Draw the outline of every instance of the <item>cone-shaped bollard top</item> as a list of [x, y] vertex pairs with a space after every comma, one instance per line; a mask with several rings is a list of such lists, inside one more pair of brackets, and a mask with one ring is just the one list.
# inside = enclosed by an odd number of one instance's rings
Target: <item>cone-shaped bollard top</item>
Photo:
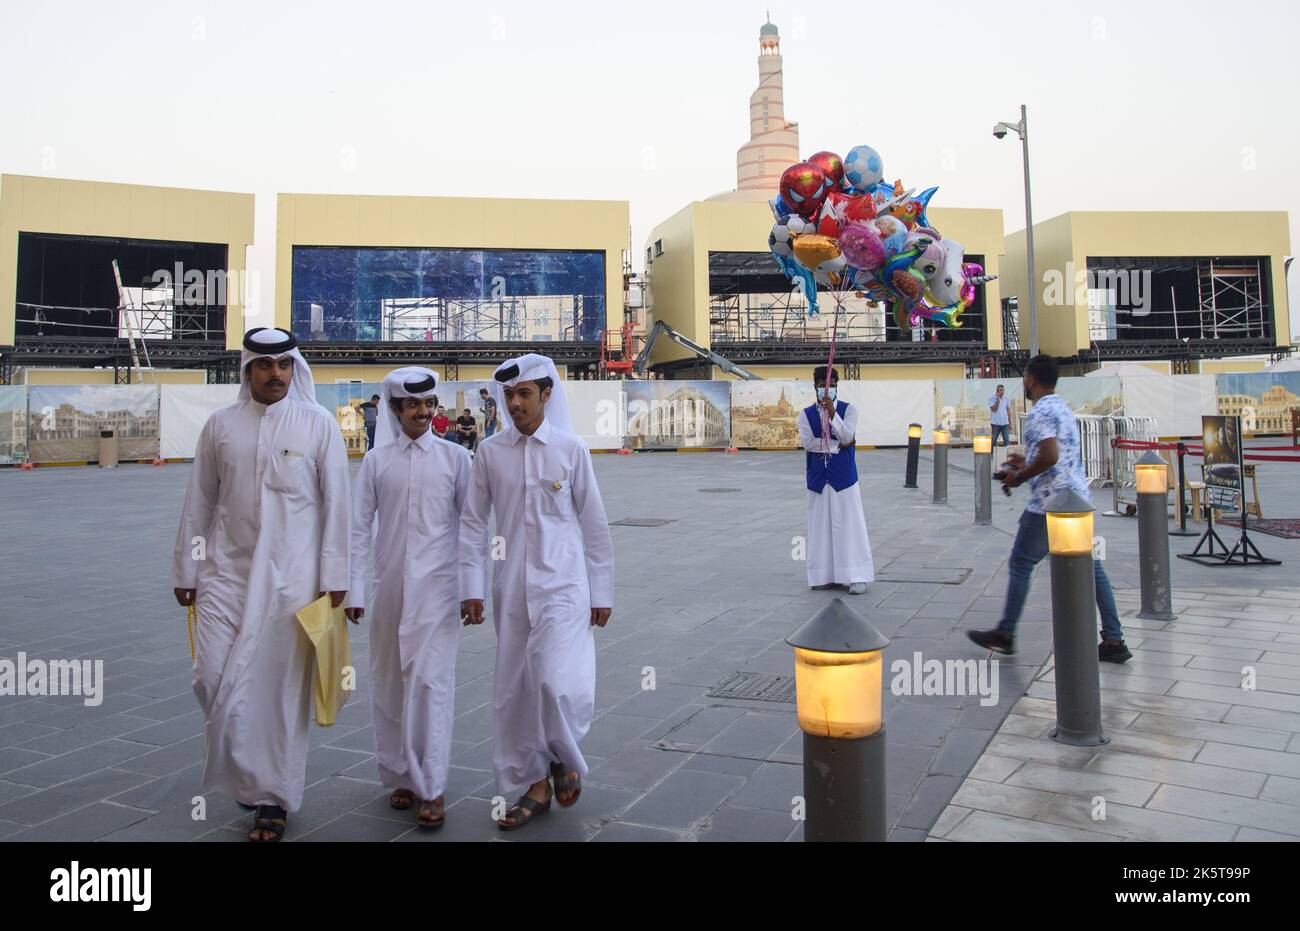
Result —
[[883, 650], [891, 641], [870, 624], [864, 617], [850, 607], [840, 598], [836, 598], [785, 640], [789, 645], [801, 649], [827, 653], [865, 653]]
[[1154, 450], [1148, 450], [1134, 462], [1134, 466], [1157, 466], [1164, 468], [1167, 464], [1163, 458]]
[[1066, 489], [1056, 494], [1045, 504], [1046, 513], [1063, 514], [1075, 514], [1091, 512], [1096, 510], [1090, 500], [1072, 489]]

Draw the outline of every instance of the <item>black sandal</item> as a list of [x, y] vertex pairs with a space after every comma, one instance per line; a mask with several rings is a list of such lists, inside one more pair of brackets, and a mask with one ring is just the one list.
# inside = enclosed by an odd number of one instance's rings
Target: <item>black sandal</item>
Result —
[[551, 799], [540, 802], [525, 794], [506, 812], [506, 817], [518, 812], [527, 812], [523, 820], [518, 820], [517, 816], [513, 823], [507, 823], [500, 820], [496, 823], [501, 831], [510, 831], [518, 829], [531, 822], [534, 818], [549, 812], [551, 805]]
[[405, 789], [395, 789], [390, 796], [390, 805], [393, 809], [405, 811], [409, 809], [415, 803], [415, 795], [411, 790]]
[[[255, 822], [249, 837], [249, 842], [278, 842], [284, 835], [287, 825], [287, 812], [282, 807], [273, 805], [263, 805], [256, 808]], [[252, 833], [261, 831], [269, 831], [273, 833], [272, 838], [254, 837]]]
[[[558, 762], [553, 762], [550, 766], [555, 801], [562, 807], [567, 808], [575, 804], [581, 795], [582, 787], [581, 776], [575, 772], [571, 775], [563, 764]], [[560, 798], [560, 794], [566, 794], [573, 793], [571, 798], [566, 802]]]

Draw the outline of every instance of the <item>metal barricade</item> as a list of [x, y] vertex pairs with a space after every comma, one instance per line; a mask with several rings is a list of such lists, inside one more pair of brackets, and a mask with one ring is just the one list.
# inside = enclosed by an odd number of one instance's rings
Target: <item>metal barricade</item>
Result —
[[[1118, 447], [1114, 441], [1119, 439], [1151, 444], [1158, 443], [1158, 429], [1156, 419], [1151, 417], [1109, 417], [1112, 434], [1107, 440], [1110, 476], [1113, 490], [1113, 505], [1111, 514], [1136, 514], [1136, 482], [1134, 465], [1137, 459], [1149, 450]], [[1176, 482], [1170, 482], [1170, 489], [1174, 490]]]

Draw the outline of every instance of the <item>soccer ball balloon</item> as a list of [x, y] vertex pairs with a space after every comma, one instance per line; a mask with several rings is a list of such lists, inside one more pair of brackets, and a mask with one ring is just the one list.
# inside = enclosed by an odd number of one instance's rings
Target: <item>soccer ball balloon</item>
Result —
[[792, 213], [785, 220], [777, 222], [773, 227], [769, 237], [769, 249], [775, 254], [784, 258], [793, 258], [793, 241], [795, 236], [816, 232], [813, 224]]
[[866, 194], [883, 179], [883, 164], [879, 153], [870, 146], [860, 145], [850, 150], [844, 161], [844, 181], [855, 193]]

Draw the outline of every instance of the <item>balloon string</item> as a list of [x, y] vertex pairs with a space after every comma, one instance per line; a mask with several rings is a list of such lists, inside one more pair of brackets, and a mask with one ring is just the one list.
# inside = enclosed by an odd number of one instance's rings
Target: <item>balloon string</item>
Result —
[[[839, 294], [832, 292], [835, 302], [832, 326], [832, 331], [829, 354], [825, 379], [825, 386], [828, 393], [831, 385], [837, 338], [838, 322], [842, 301]], [[834, 414], [832, 409], [831, 419], [822, 415], [823, 452], [824, 460], [828, 461], [830, 457], [829, 447], [830, 443], [831, 424]]]
[[189, 636], [189, 644], [191, 652], [192, 661], [196, 659], [194, 634], [194, 629], [197, 619], [197, 613], [195, 604], [187, 605], [187, 628]]

